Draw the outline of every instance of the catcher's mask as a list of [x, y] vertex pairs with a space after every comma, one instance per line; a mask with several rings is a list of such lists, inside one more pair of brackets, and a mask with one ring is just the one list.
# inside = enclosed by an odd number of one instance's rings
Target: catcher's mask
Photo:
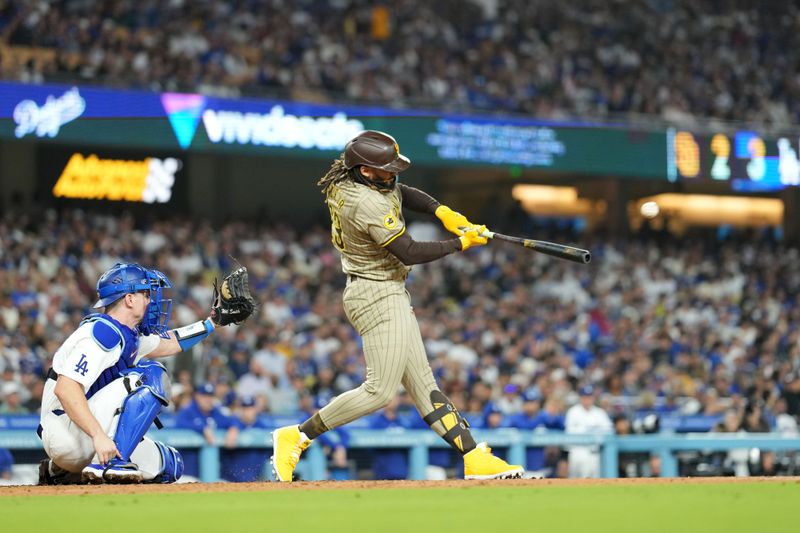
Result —
[[98, 300], [93, 306], [94, 308], [105, 307], [118, 300], [127, 294], [143, 291], [149, 291], [150, 301], [138, 329], [142, 335], [158, 334], [165, 336], [171, 312], [171, 299], [163, 299], [162, 294], [162, 289], [171, 288], [171, 284], [168, 278], [159, 271], [146, 268], [134, 263], [117, 263], [100, 277], [97, 283]]
[[[393, 189], [397, 180], [396, 175], [409, 167], [411, 162], [408, 158], [400, 153], [398, 144], [392, 136], [382, 132], [372, 130], [368, 130], [361, 133], [349, 141], [345, 146], [344, 157], [345, 166], [357, 181], [384, 191], [389, 191]], [[360, 165], [389, 172], [396, 176], [388, 183], [367, 179], [359, 170]]]

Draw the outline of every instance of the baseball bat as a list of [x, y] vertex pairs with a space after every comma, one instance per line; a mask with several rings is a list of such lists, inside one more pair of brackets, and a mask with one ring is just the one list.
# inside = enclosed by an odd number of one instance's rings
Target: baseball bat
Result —
[[496, 239], [518, 245], [541, 253], [583, 264], [588, 264], [591, 260], [591, 254], [589, 251], [565, 245], [538, 240], [528, 239], [516, 237], [485, 230], [482, 235], [492, 240]]

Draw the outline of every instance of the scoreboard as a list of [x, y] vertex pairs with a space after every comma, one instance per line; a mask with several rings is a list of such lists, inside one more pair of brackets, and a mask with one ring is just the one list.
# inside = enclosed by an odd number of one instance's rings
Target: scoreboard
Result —
[[686, 182], [696, 181], [728, 182], [733, 190], [744, 192], [764, 192], [780, 190], [788, 186], [800, 185], [800, 161], [797, 154], [800, 149], [800, 139], [786, 137], [766, 138], [752, 131], [738, 131], [734, 133], [699, 134], [694, 132], [669, 129], [668, 134], [668, 180], [673, 181], [682, 180]]

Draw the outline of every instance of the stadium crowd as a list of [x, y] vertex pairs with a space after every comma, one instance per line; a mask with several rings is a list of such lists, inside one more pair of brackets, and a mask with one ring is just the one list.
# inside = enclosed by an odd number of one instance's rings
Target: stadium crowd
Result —
[[[597, 238], [587, 243], [596, 257], [589, 268], [502, 246], [485, 247], [413, 269], [408, 284], [433, 369], [443, 389], [478, 427], [562, 428], [565, 409], [576, 402], [580, 388], [592, 386], [601, 405], [611, 416], [639, 417], [646, 414], [735, 416], [743, 430], [794, 429], [800, 408], [800, 277], [796, 267], [799, 251], [774, 242], [734, 242], [676, 241], [656, 237], [622, 242]], [[46, 211], [42, 217], [7, 215], [0, 223], [0, 413], [36, 413], [45, 376], [55, 349], [89, 310], [97, 277], [118, 260], [137, 261], [163, 270], [174, 283], [172, 324], [186, 324], [208, 316], [212, 279], [233, 267], [232, 256], [249, 266], [251, 283], [260, 304], [257, 316], [241, 327], [220, 328], [209, 340], [171, 362], [176, 411], [189, 404], [196, 387], [208, 383], [221, 406], [236, 407], [238, 398], [256, 398], [260, 409], [271, 414], [290, 414], [319, 407], [363, 380], [364, 364], [358, 337], [345, 318], [340, 297], [345, 280], [326, 228], [306, 230], [233, 221], [221, 227], [177, 217], [148, 222], [127, 215], [111, 216], [77, 210]], [[403, 395], [397, 409], [411, 411], [414, 405]], [[409, 231], [439, 231], [418, 222]]]
[[2, 79], [87, 83], [233, 96], [266, 94], [303, 100], [353, 101], [454, 110], [486, 110], [529, 114], [541, 118], [659, 115], [670, 122], [687, 123], [705, 117], [787, 127], [800, 119], [800, 79], [792, 72], [798, 60], [800, 12], [794, 3], [733, 0], [663, 0], [550, 2], [546, 0], [443, 0], [434, 4], [417, 0], [386, 2], [367, 0], [237, 0], [127, 0], [100, 2], [89, 0], [10, 0], [0, 3], [0, 72]]

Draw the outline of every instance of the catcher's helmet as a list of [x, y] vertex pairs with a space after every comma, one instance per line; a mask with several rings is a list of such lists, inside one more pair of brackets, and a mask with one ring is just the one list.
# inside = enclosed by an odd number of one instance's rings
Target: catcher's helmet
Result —
[[348, 170], [361, 165], [391, 172], [397, 174], [407, 169], [412, 162], [399, 152], [399, 146], [393, 137], [385, 133], [372, 130], [368, 130], [361, 133], [352, 139], [346, 144], [344, 154], [344, 162]]
[[127, 294], [143, 291], [150, 291], [150, 302], [144, 317], [138, 328], [141, 333], [145, 335], [156, 333], [162, 335], [166, 332], [171, 310], [171, 299], [162, 299], [162, 289], [172, 287], [168, 278], [159, 271], [145, 268], [135, 263], [117, 263], [100, 277], [97, 283], [98, 300], [93, 306], [94, 308], [105, 307], [118, 300]]

